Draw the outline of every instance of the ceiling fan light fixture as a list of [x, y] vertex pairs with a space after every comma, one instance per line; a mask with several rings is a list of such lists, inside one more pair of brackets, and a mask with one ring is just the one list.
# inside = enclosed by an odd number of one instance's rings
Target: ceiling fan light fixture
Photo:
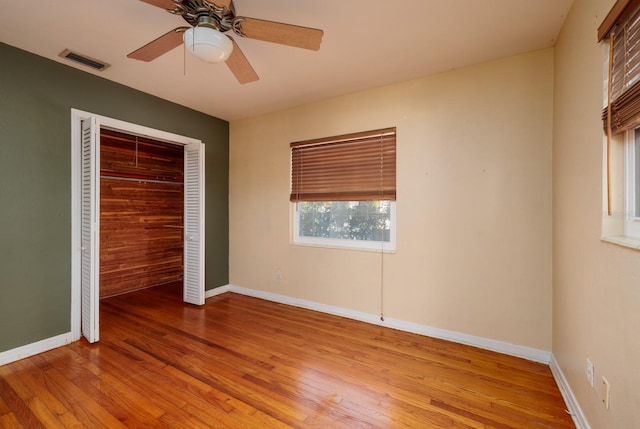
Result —
[[229, 57], [233, 49], [233, 44], [229, 37], [214, 28], [207, 26], [197, 26], [187, 29], [184, 33], [183, 39], [185, 45], [191, 54], [204, 61], [210, 63], [214, 63], [225, 62]]

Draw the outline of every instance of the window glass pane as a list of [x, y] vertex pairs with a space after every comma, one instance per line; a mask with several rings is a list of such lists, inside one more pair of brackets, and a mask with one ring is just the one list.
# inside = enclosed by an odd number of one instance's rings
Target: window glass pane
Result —
[[391, 210], [391, 201], [333, 201], [331, 202], [298, 202], [299, 228], [299, 236], [304, 237], [335, 238], [340, 239], [390, 242]]
[[634, 200], [633, 207], [634, 211], [633, 216], [637, 218], [640, 217], [640, 129], [635, 129], [635, 142], [633, 150], [634, 156], [633, 164], [634, 166], [634, 176], [633, 180], [634, 186], [633, 198]]

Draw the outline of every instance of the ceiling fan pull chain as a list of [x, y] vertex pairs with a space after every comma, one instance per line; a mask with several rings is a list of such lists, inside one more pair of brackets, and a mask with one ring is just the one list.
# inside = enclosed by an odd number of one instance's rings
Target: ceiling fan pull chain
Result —
[[[170, 31], [130, 53], [126, 57], [142, 61], [150, 62], [182, 44], [196, 57], [208, 63], [216, 63], [225, 62], [239, 83], [243, 84], [259, 80], [258, 76], [234, 39], [225, 33], [231, 30], [238, 36], [246, 38], [311, 50], [320, 50], [323, 34], [323, 30], [253, 18], [236, 16], [235, 8], [233, 0], [140, 0], [176, 15], [180, 15], [191, 27], [179, 27]], [[183, 63], [183, 72], [186, 77], [186, 54]]]

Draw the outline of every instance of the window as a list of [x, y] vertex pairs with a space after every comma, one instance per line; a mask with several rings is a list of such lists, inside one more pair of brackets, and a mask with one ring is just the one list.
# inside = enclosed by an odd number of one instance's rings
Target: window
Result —
[[291, 191], [290, 200], [293, 204], [293, 243], [321, 245], [386, 251], [395, 250], [395, 234], [396, 216], [395, 211], [396, 189], [396, 128], [384, 129], [320, 139], [291, 143]]
[[640, 239], [640, 127], [631, 131], [627, 132], [625, 156], [626, 163], [625, 174], [625, 203], [624, 236]]
[[300, 243], [332, 246], [351, 247], [375, 250], [395, 250], [395, 203], [391, 201], [379, 200], [371, 201], [340, 201], [302, 202], [296, 203], [294, 221], [294, 242]]
[[606, 157], [604, 186], [606, 190], [605, 213], [603, 220], [603, 235], [605, 239], [627, 246], [640, 248], [640, 0], [618, 0], [598, 29], [598, 41], [606, 40], [607, 53], [605, 62], [607, 73], [604, 108], [602, 116], [604, 129], [606, 133]]

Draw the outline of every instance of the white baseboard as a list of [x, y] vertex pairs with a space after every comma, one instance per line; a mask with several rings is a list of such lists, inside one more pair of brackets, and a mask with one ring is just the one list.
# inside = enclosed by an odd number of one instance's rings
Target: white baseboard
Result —
[[6, 351], [0, 353], [0, 366], [26, 358], [70, 343], [75, 340], [70, 332], [46, 339], [33, 343], [29, 344]]
[[526, 359], [540, 363], [549, 364], [551, 360], [551, 352], [513, 344], [495, 340], [437, 328], [392, 318], [385, 318], [383, 322], [378, 315], [356, 311], [339, 307], [317, 303], [315, 302], [233, 285], [228, 285], [228, 291], [289, 305], [322, 312], [399, 330], [451, 341]]
[[395, 319], [385, 318], [385, 323], [378, 323], [378, 324], [400, 330], [468, 345], [508, 355], [522, 358], [544, 364], [549, 364], [551, 356], [551, 352], [487, 338], [475, 336], [454, 331], [447, 330]]
[[208, 290], [205, 291], [205, 299], [227, 292], [229, 292], [231, 289], [230, 285], [226, 285], [218, 287]]
[[550, 368], [564, 400], [569, 410], [571, 416], [577, 429], [590, 429], [590, 426], [584, 414], [567, 381], [554, 356], [551, 356]]

